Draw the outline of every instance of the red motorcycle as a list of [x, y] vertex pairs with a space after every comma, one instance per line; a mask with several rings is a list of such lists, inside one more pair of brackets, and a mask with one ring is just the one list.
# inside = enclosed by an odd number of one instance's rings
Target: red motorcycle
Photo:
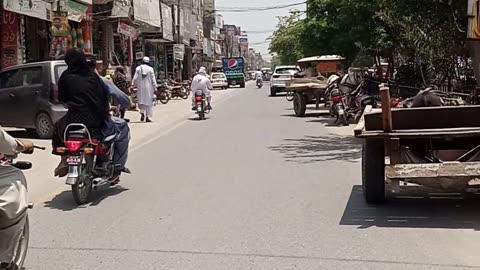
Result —
[[93, 189], [94, 191], [99, 187], [107, 184], [112, 185], [116, 184], [114, 177], [117, 171], [113, 162], [114, 147], [114, 135], [101, 139], [92, 138], [91, 133], [85, 125], [74, 123], [67, 126], [64, 135], [65, 147], [60, 147], [56, 149], [56, 153], [67, 157], [66, 161], [68, 165], [68, 171], [66, 184], [72, 186], [72, 194], [75, 201], [79, 206], [90, 201]]

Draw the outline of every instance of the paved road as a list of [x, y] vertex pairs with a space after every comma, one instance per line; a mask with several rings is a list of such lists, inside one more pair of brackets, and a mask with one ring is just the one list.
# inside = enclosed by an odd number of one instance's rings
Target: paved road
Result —
[[267, 98], [267, 85], [260, 91], [249, 85], [248, 89], [231, 92], [229, 98], [218, 104], [208, 120], [203, 122], [188, 120], [171, 127], [156, 139], [142, 141], [131, 155], [130, 166], [135, 174], [123, 178], [120, 187], [99, 191], [93, 204], [81, 207], [73, 206], [70, 192], [59, 192], [31, 212], [32, 236], [27, 265], [31, 270], [138, 269], [204, 269], [208, 270], [223, 269], [473, 269], [480, 268], [480, 233], [480, 221], [477, 200], [399, 198], [382, 207], [367, 206], [362, 200], [360, 188], [360, 145], [347, 135], [349, 128], [328, 127], [332, 122], [315, 114], [303, 119], [292, 117], [291, 105], [282, 97]]

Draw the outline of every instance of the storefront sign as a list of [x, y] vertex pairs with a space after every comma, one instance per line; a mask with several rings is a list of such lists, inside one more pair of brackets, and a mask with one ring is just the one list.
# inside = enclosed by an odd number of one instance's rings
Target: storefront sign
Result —
[[173, 29], [173, 24], [172, 11], [171, 7], [161, 2], [162, 18], [163, 38], [167, 40], [173, 41], [174, 40]]
[[1, 30], [2, 35], [1, 38], [1, 62], [0, 68], [2, 69], [8, 67], [13, 66], [17, 64], [17, 55], [18, 50], [17, 43], [19, 27], [18, 17], [16, 13], [11, 12], [7, 11], [3, 11], [2, 17]]
[[82, 3], [88, 5], [92, 5], [93, 4], [93, 0], [76, 0], [77, 2]]
[[161, 28], [160, 4], [160, 1], [156, 0], [135, 0], [133, 2], [134, 12], [134, 16], [135, 20], [138, 20], [155, 27]]
[[68, 19], [65, 13], [58, 13], [60, 14], [55, 14], [52, 21], [52, 36], [57, 37], [66, 37], [70, 35], [71, 28], [70, 27], [68, 21]]
[[88, 7], [87, 5], [81, 4], [71, 0], [67, 0], [66, 6], [68, 13], [68, 19], [76, 22], [80, 22], [83, 20], [86, 15], [86, 10], [87, 12]]
[[52, 4], [47, 2], [38, 0], [34, 1], [33, 0], [29, 1], [11, 0], [4, 0], [3, 5], [4, 9], [13, 12], [18, 13], [24, 15], [33, 17], [48, 21], [51, 21], [52, 17]]
[[469, 3], [468, 13], [469, 17], [469, 22], [468, 27], [467, 38], [471, 39], [478, 40], [480, 39], [480, 0], [470, 0]]
[[239, 43], [243, 45], [248, 45], [248, 38], [243, 36], [239, 38]]
[[173, 48], [174, 52], [174, 56], [175, 60], [183, 61], [184, 57], [185, 46], [182, 44], [174, 44]]
[[135, 40], [138, 36], [138, 30], [134, 27], [126, 24], [122, 22], [121, 21], [118, 25], [117, 31], [121, 34], [131, 38]]

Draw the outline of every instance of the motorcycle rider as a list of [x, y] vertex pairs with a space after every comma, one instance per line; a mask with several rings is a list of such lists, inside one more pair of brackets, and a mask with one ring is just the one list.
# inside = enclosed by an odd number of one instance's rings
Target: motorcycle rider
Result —
[[[26, 184], [25, 177], [20, 170], [12, 166], [6, 166], [0, 165], [0, 217], [5, 220], [0, 220], [0, 224], [7, 224], [16, 219], [18, 214], [22, 212], [23, 208], [26, 208], [26, 188]], [[14, 228], [23, 227], [21, 221], [16, 221], [16, 224], [10, 225], [6, 228], [0, 228], [0, 269], [18, 269], [14, 262], [12, 262], [16, 253], [14, 249], [15, 245], [11, 243], [18, 243], [21, 229], [17, 230]], [[4, 155], [10, 158], [14, 158], [21, 152], [29, 154], [33, 152], [34, 146], [33, 141], [16, 139], [6, 133], [0, 126], [0, 157]]]
[[[128, 123], [125, 119], [112, 116], [110, 116], [105, 122], [102, 132], [103, 137], [115, 136], [114, 153], [112, 162], [115, 164], [115, 173], [112, 178], [113, 184], [118, 183], [121, 172], [131, 173], [129, 169], [125, 167], [127, 163], [129, 142], [131, 138]], [[106, 90], [109, 96], [113, 98], [114, 102], [118, 104], [123, 108], [128, 109], [132, 107], [131, 101], [127, 94], [120, 89], [111, 81], [103, 77], [101, 77], [96, 69], [96, 59], [90, 56], [87, 60], [88, 65], [91, 70], [101, 78], [104, 84], [104, 90]]]
[[264, 73], [263, 75], [262, 71], [257, 70], [255, 73], [256, 84], [258, 87], [259, 83], [263, 83], [263, 79]]
[[201, 90], [207, 99], [207, 109], [210, 110], [212, 109], [211, 104], [211, 95], [210, 90], [213, 88], [210, 80], [207, 76], [206, 69], [205, 67], [200, 67], [200, 68], [197, 75], [193, 78], [191, 86], [192, 96], [192, 110], [196, 110], [195, 92]]

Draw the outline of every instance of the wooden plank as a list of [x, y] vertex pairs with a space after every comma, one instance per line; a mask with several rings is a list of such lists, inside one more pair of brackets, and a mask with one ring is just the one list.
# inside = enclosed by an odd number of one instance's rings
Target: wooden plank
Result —
[[390, 88], [382, 86], [384, 87], [380, 87], [380, 92], [382, 107], [382, 123], [383, 131], [387, 132], [391, 132], [393, 130], [392, 119], [390, 92]]
[[356, 135], [356, 137], [361, 138], [386, 138], [390, 137], [401, 138], [406, 138], [410, 139], [417, 138], [435, 138], [458, 137], [480, 137], [480, 128], [455, 128], [453, 129], [421, 129], [407, 130], [387, 132], [379, 131], [367, 131], [363, 130], [360, 135]]
[[[392, 109], [392, 125], [393, 130], [430, 129], [452, 128], [475, 127], [480, 127], [480, 106], [476, 105], [477, 106], [456, 106], [413, 108], [404, 109], [406, 108]], [[378, 112], [373, 112], [365, 116], [365, 131], [371, 131], [376, 130], [378, 131], [383, 130], [382, 114]]]
[[444, 163], [437, 163], [415, 164], [399, 164], [392, 166], [385, 166], [385, 172], [386, 176], [391, 179], [402, 179], [425, 178], [455, 177], [476, 177], [480, 176], [480, 162], [446, 162]]
[[354, 136], [358, 136], [361, 135], [363, 130], [364, 130], [365, 126], [365, 114], [367, 114], [371, 112], [372, 111], [372, 107], [371, 105], [367, 105], [359, 121], [354, 129]]

